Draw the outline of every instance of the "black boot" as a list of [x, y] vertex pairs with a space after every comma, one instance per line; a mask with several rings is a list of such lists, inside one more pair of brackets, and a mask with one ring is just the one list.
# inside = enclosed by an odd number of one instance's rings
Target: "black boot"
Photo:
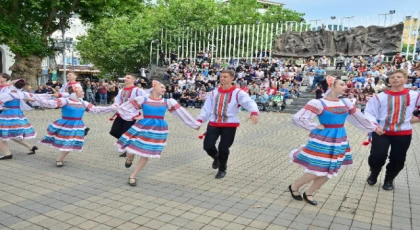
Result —
[[212, 165], [213, 170], [214, 169], [218, 169], [220, 165], [219, 159], [217, 158], [218, 157], [214, 158]]
[[396, 173], [388, 173], [387, 171], [384, 182], [383, 187], [384, 190], [389, 191], [393, 190], [394, 188], [393, 182], [395, 178], [398, 174], [399, 173], [394, 174]]
[[223, 171], [219, 170], [215, 177], [217, 179], [221, 179], [225, 177], [226, 173], [226, 171]]
[[123, 153], [118, 156], [121, 157], [126, 157], [126, 155], [127, 157], [126, 152]]
[[379, 169], [380, 170], [376, 169], [372, 169], [371, 167], [370, 171], [371, 171], [370, 175], [367, 179], [367, 183], [372, 186], [376, 184], [377, 182], [377, 178], [379, 175], [381, 170]]

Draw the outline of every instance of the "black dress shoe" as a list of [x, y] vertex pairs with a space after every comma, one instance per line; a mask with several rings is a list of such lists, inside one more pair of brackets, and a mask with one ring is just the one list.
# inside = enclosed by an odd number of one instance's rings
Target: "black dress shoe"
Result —
[[292, 193], [297, 192], [299, 191], [293, 191], [291, 187], [291, 185], [289, 185], [289, 190], [293, 199], [300, 201], [302, 201], [303, 200], [301, 195], [299, 194], [300, 195], [295, 195]]
[[311, 195], [306, 195], [306, 191], [304, 194], [303, 192], [303, 199], [308, 203], [315, 206], [318, 204], [317, 201], [313, 200], [310, 200], [306, 197], [309, 196], [313, 196]]
[[218, 169], [220, 165], [220, 163], [218, 159], [219, 158], [215, 158], [212, 164], [212, 168], [214, 169]]
[[[133, 187], [135, 187], [137, 185], [137, 181], [136, 178], [129, 178], [128, 184]], [[134, 180], [133, 181], [133, 182], [130, 181]]]
[[390, 191], [394, 189], [393, 180], [388, 180], [390, 181], [385, 181], [383, 185], [383, 189], [387, 191]]
[[26, 154], [28, 155], [32, 155], [36, 153], [36, 150], [38, 150], [38, 147], [37, 146], [33, 146], [31, 150], [29, 150], [31, 151]]
[[87, 136], [90, 129], [91, 128], [86, 127], [88, 128], [85, 128], [85, 132], [84, 136]]
[[11, 154], [9, 155], [5, 155], [1, 157], [0, 156], [0, 160], [8, 160], [13, 158], [13, 155]]
[[379, 176], [380, 172], [380, 171], [375, 170], [371, 170], [371, 172], [368, 178], [367, 179], [367, 183], [372, 186], [376, 184], [377, 182], [377, 177]]
[[215, 177], [217, 179], [221, 179], [225, 177], [226, 173], [226, 171], [221, 171], [219, 170]]
[[123, 153], [118, 156], [121, 157], [126, 157], [126, 155], [127, 157], [126, 152]]
[[134, 158], [133, 159], [132, 158], [130, 162], [128, 158], [127, 158], [125, 162], [125, 166], [126, 168], [130, 168], [133, 162]]

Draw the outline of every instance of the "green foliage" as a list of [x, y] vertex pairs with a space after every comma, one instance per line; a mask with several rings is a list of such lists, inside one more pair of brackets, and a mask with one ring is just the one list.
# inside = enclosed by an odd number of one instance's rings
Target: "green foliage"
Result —
[[[28, 0], [24, 1], [18, 0], [0, 0], [0, 44], [5, 44], [9, 46], [12, 52], [18, 56], [30, 56], [32, 55], [44, 57], [51, 51], [48, 48], [48, 39], [50, 35], [59, 29], [61, 25], [57, 14], [65, 15], [76, 14], [85, 22], [95, 23], [105, 16], [125, 15], [133, 10], [138, 10], [142, 8], [142, 2], [138, 0], [62, 0], [58, 1], [42, 0]], [[65, 27], [69, 27], [69, 19], [60, 20]]]
[[[102, 70], [116, 75], [137, 70], [141, 66], [149, 63], [150, 42], [154, 39], [161, 38], [162, 29], [166, 29], [172, 38], [165, 41], [170, 49], [177, 49], [177, 39], [191, 40], [196, 39], [202, 41], [206, 39], [205, 34], [215, 28], [221, 25], [244, 24], [254, 24], [257, 20], [263, 23], [275, 23], [285, 21], [300, 21], [303, 14], [292, 11], [279, 6], [271, 6], [265, 14], [258, 13], [257, 9], [262, 8], [256, 0], [230, 0], [228, 4], [217, 0], [157, 0], [156, 5], [148, 2], [143, 5], [147, 8], [140, 12], [133, 12], [121, 17], [106, 18], [95, 24], [90, 28], [87, 36], [81, 37], [77, 47], [83, 58], [91, 62]], [[196, 31], [203, 31], [201, 35]]]

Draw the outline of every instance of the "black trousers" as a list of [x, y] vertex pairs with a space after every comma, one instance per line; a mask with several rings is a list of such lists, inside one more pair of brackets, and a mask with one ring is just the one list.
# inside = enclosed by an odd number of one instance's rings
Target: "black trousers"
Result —
[[370, 167], [372, 171], [377, 171], [379, 172], [386, 162], [388, 155], [388, 151], [391, 146], [391, 149], [389, 155], [389, 162], [386, 168], [386, 175], [385, 179], [393, 180], [403, 168], [406, 159], [406, 155], [410, 145], [412, 137], [411, 135], [399, 136], [388, 136], [384, 135], [380, 136], [373, 132], [372, 137], [372, 144], [370, 154], [368, 161]]
[[116, 119], [114, 121], [109, 134], [118, 139], [126, 132], [130, 129], [131, 126], [135, 124], [136, 121], [126, 121], [119, 117], [116, 117]]
[[[226, 171], [228, 158], [230, 152], [229, 149], [231, 146], [233, 144], [236, 132], [237, 127], [215, 127], [208, 125], [206, 135], [204, 139], [204, 143], [203, 146], [208, 155], [214, 159], [218, 158], [220, 163], [219, 171]], [[216, 148], [216, 142], [220, 136], [220, 140], [218, 148]]]

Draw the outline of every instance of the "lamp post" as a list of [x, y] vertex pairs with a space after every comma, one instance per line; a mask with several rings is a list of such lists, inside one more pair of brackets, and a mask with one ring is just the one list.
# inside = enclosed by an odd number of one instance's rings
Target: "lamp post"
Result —
[[389, 13], [379, 14], [378, 13], [378, 17], [383, 16], [384, 16], [384, 26], [386, 26], [387, 16], [388, 15], [390, 15], [391, 19], [391, 24], [392, 22], [392, 14], [395, 14], [395, 10], [390, 10]]
[[150, 48], [150, 54], [149, 65], [153, 64], [152, 63], [152, 45], [155, 44], [160, 44], [160, 40], [156, 39], [155, 39], [151, 41]]

